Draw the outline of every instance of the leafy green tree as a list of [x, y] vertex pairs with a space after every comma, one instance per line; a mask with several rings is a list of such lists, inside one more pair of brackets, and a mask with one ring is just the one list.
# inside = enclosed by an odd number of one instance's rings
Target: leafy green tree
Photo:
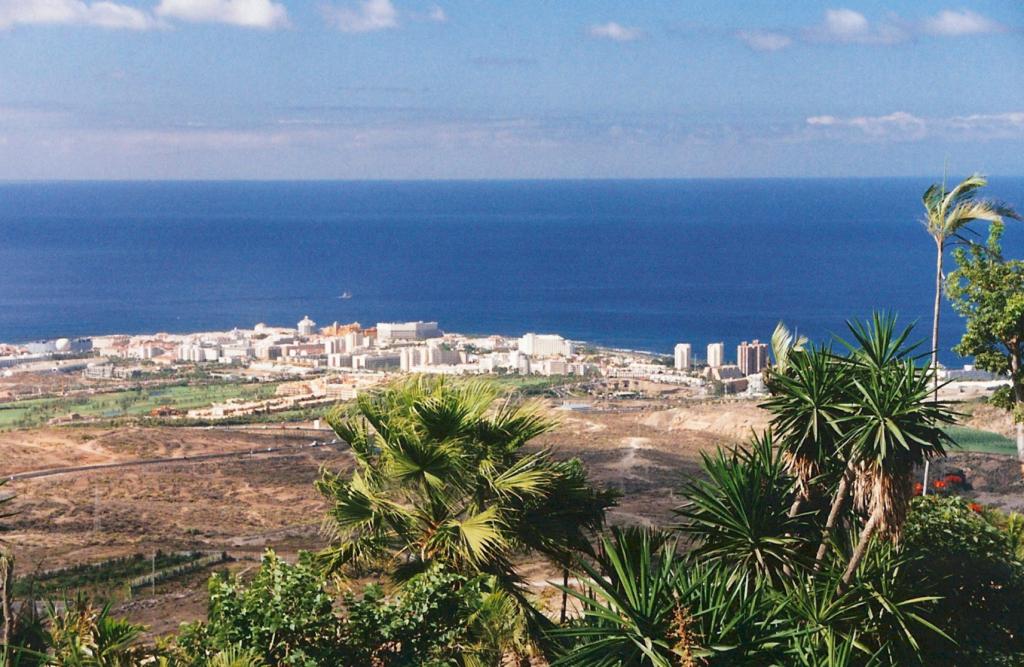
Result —
[[1002, 255], [1001, 240], [1004, 225], [993, 223], [986, 243], [958, 249], [955, 253], [957, 268], [948, 278], [947, 291], [957, 312], [966, 319], [966, 332], [955, 349], [959, 355], [974, 357], [976, 365], [982, 369], [1009, 376], [1012, 385], [1009, 391], [998, 395], [995, 402], [1013, 411], [1016, 428], [1016, 441], [1021, 472], [1024, 476], [1024, 260], [1006, 260]]
[[453, 665], [498, 665], [509, 651], [507, 640], [512, 634], [507, 624], [508, 614], [516, 611], [499, 608], [498, 599], [481, 578], [472, 579], [434, 568], [417, 577], [394, 596], [387, 597], [380, 585], [369, 585], [361, 598], [349, 594], [344, 601], [346, 612], [342, 641], [345, 664], [414, 667]]
[[361, 396], [354, 412], [334, 413], [327, 418], [339, 437], [350, 445], [356, 459], [357, 471], [345, 478], [325, 471], [317, 485], [332, 505], [328, 515], [333, 525], [332, 546], [318, 555], [328, 573], [346, 565], [385, 567], [398, 582], [407, 581], [435, 566], [466, 576], [491, 575], [498, 589], [516, 601], [529, 625], [523, 629], [536, 638], [547, 620], [529, 604], [512, 560], [516, 555], [535, 552], [564, 567], [569, 553], [586, 545], [588, 533], [603, 526], [605, 510], [615, 502], [615, 494], [591, 490], [579, 462], [556, 462], [548, 450], [524, 452], [525, 445], [554, 426], [537, 408], [503, 399], [494, 383], [453, 381], [416, 376], [374, 393]]
[[208, 621], [187, 626], [177, 639], [174, 665], [197, 667], [213, 664], [218, 660], [256, 660], [257, 665], [293, 665], [325, 667], [419, 667], [449, 665], [500, 665], [503, 657], [528, 648], [514, 645], [516, 608], [507, 607], [508, 596], [494, 593], [494, 585], [484, 577], [469, 578], [432, 566], [391, 595], [381, 585], [370, 583], [359, 595], [350, 592], [336, 599], [328, 593], [322, 573], [303, 558], [291, 566], [269, 551], [252, 581], [246, 584], [233, 577], [211, 577]]

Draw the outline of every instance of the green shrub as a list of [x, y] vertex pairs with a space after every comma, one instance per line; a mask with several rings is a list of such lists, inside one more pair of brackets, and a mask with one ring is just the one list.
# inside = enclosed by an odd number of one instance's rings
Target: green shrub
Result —
[[186, 663], [198, 667], [205, 664], [217, 652], [239, 646], [254, 650], [269, 664], [302, 667], [334, 666], [339, 662], [331, 656], [338, 650], [342, 624], [334, 612], [331, 596], [325, 591], [323, 579], [310, 567], [302, 564], [290, 565], [270, 551], [264, 557], [260, 568], [251, 582], [246, 586], [235, 576], [212, 576], [209, 585], [208, 622], [186, 626], [179, 641], [186, 658]]
[[[1024, 652], [1024, 615], [1020, 611], [1024, 593], [1024, 567], [1016, 556], [1010, 535], [986, 519], [980, 507], [957, 497], [929, 496], [915, 499], [905, 529], [903, 549], [917, 557], [912, 575], [920, 584], [922, 594], [941, 595], [941, 600], [933, 606], [932, 619], [960, 645], [957, 665], [988, 665], [1000, 654]], [[944, 647], [934, 658], [949, 660], [949, 650]], [[973, 658], [969, 655], [976, 649], [984, 649], [985, 655]], [[931, 647], [925, 646], [926, 656]]]
[[482, 652], [480, 647], [471, 646], [470, 629], [467, 621], [479, 607], [482, 597], [478, 580], [469, 580], [462, 576], [433, 569], [418, 576], [401, 590], [401, 594], [389, 600], [379, 585], [368, 585], [360, 599], [351, 594], [344, 599], [347, 615], [343, 631], [344, 654], [351, 665], [372, 665], [401, 667], [450, 665], [459, 655]]

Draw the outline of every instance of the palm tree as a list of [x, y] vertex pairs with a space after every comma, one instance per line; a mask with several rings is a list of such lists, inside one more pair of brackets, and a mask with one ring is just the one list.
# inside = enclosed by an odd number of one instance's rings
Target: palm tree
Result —
[[807, 338], [792, 332], [780, 321], [776, 326], [771, 337], [770, 343], [774, 364], [767, 368], [773, 372], [781, 372], [786, 370], [791, 353], [802, 351], [808, 342]]
[[585, 592], [570, 591], [584, 609], [581, 622], [559, 629], [553, 634], [564, 643], [562, 655], [552, 663], [552, 667], [620, 667], [624, 665], [651, 667], [697, 667], [701, 665], [753, 665], [778, 664], [781, 642], [796, 633], [780, 626], [779, 615], [783, 606], [771, 593], [764, 579], [758, 579], [755, 587], [741, 591], [733, 585], [725, 571], [679, 557], [676, 542], [660, 532], [634, 527], [625, 529], [615, 528], [604, 538], [594, 564], [583, 562]]
[[[966, 241], [964, 233], [972, 222], [981, 221], [1001, 223], [1005, 217], [1021, 220], [1019, 213], [1001, 203], [977, 199], [975, 197], [979, 189], [987, 185], [987, 178], [975, 172], [947, 192], [944, 179], [943, 184], [931, 184], [921, 198], [926, 213], [923, 222], [936, 247], [935, 291], [934, 298], [931, 349], [931, 366], [937, 369], [938, 363], [939, 329], [944, 257], [949, 241]], [[938, 400], [938, 377], [936, 373], [933, 388], [934, 400]], [[1024, 430], [1018, 428], [1018, 440], [1024, 442]], [[927, 494], [927, 467], [924, 481]]]
[[798, 490], [790, 510], [790, 516], [796, 516], [802, 504], [811, 498], [813, 481], [823, 474], [838, 457], [843, 438], [840, 420], [846, 413], [845, 394], [849, 381], [846, 365], [836, 362], [835, 356], [829, 348], [811, 348], [793, 351], [786, 355], [786, 366], [770, 373], [767, 385], [771, 397], [760, 405], [772, 414], [771, 427], [783, 449], [787, 469], [797, 480]]
[[75, 600], [66, 602], [63, 610], [58, 610], [53, 604], [49, 605], [46, 640], [49, 658], [44, 664], [72, 667], [128, 667], [157, 662], [155, 651], [143, 645], [141, 641], [145, 627], [111, 616], [111, 606], [95, 607], [87, 597], [79, 595]]
[[529, 441], [555, 427], [534, 405], [517, 405], [493, 384], [480, 381], [459, 382], [416, 376], [359, 398], [354, 410], [333, 412], [327, 419], [340, 438], [349, 444], [356, 459], [356, 471], [346, 478], [325, 471], [316, 485], [333, 506], [328, 512], [332, 545], [317, 556], [328, 572], [344, 566], [384, 566], [401, 583], [435, 565], [466, 576], [491, 575], [502, 592], [514, 598], [532, 621], [545, 623], [526, 601], [512, 558], [523, 552], [536, 552], [564, 567], [571, 553], [587, 544], [587, 532], [602, 528], [606, 509], [615, 503], [616, 495], [591, 489], [579, 462], [556, 462], [547, 449], [526, 453], [521, 450]]
[[210, 660], [209, 667], [266, 667], [266, 662], [254, 651], [245, 649], [240, 646], [235, 646], [218, 652]]
[[[910, 475], [914, 466], [944, 454], [943, 443], [950, 440], [941, 426], [952, 423], [953, 416], [944, 405], [934, 400], [926, 405], [934, 370], [918, 368], [913, 355], [918, 346], [907, 343], [913, 327], [897, 331], [895, 315], [876, 313], [868, 323], [847, 322], [855, 342], [839, 341], [849, 350], [848, 357], [833, 357], [838, 372], [846, 374], [843, 414], [836, 422], [843, 431], [835, 449], [845, 463], [823, 531], [814, 569], [819, 569], [827, 552], [829, 542], [852, 492], [860, 509], [869, 513], [869, 520], [862, 534], [864, 549], [876, 529], [891, 537], [898, 536], [912, 489]], [[856, 550], [846, 580], [850, 578], [863, 554]]]
[[760, 578], [779, 580], [795, 563], [803, 540], [795, 535], [801, 530], [801, 521], [788, 510], [794, 483], [786, 474], [781, 449], [774, 444], [771, 430], [753, 439], [749, 446], [728, 452], [720, 448], [714, 454], [703, 454], [702, 466], [707, 478], [690, 481], [682, 491], [686, 501], [675, 513], [683, 520], [678, 529], [695, 540], [690, 553], [700, 562], [723, 571], [733, 583], [747, 590]]
[[944, 444], [951, 441], [942, 426], [954, 423], [954, 415], [945, 404], [929, 399], [935, 371], [935, 367], [921, 368], [910, 355], [915, 346], [905, 345], [913, 327], [908, 327], [897, 335], [895, 317], [876, 314], [869, 324], [856, 323], [848, 325], [859, 346], [850, 346], [851, 354], [846, 361], [851, 367], [851, 412], [843, 420], [851, 469], [855, 470], [853, 490], [854, 504], [868, 515], [842, 578], [842, 586], [848, 585], [864, 556], [870, 540], [877, 533], [896, 540], [899, 536], [912, 495], [912, 475], [914, 468], [933, 458], [945, 455]]

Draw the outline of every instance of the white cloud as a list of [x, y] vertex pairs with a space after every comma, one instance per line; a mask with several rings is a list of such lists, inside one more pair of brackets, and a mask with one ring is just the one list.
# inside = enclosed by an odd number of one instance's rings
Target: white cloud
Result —
[[998, 23], [982, 15], [970, 10], [965, 9], [960, 11], [952, 10], [943, 10], [936, 15], [925, 20], [923, 26], [924, 31], [929, 34], [941, 36], [961, 36], [996, 33], [1006, 31], [1005, 27]]
[[243, 27], [268, 29], [287, 26], [289, 22], [286, 8], [283, 4], [269, 0], [161, 0], [155, 11], [159, 16], [193, 22], [223, 23]]
[[640, 28], [625, 26], [613, 21], [604, 24], [592, 25], [588, 31], [589, 35], [596, 38], [608, 39], [619, 42], [625, 42], [634, 41], [640, 38], [643, 34]]
[[839, 39], [849, 40], [861, 38], [869, 33], [870, 25], [865, 16], [853, 10], [843, 8], [826, 10], [823, 26], [826, 33]]
[[38, 127], [57, 124], [70, 118], [71, 114], [67, 111], [58, 107], [10, 106], [0, 106], [0, 126], [11, 126], [18, 125], [28, 127]]
[[903, 111], [899, 111], [888, 114], [875, 116], [838, 117], [831, 115], [822, 115], [807, 117], [805, 122], [808, 127], [837, 137], [846, 132], [854, 132], [854, 136], [870, 140], [897, 141], [913, 141], [936, 135], [948, 140], [976, 140], [1019, 139], [1024, 138], [1024, 111], [931, 118], [922, 117]]
[[356, 7], [327, 7], [325, 11], [329, 22], [343, 32], [352, 33], [363, 33], [396, 28], [398, 24], [398, 13], [390, 0], [362, 0]]
[[156, 22], [151, 15], [133, 7], [104, 0], [92, 2], [86, 2], [82, 0], [0, 0], [0, 30], [7, 29], [17, 25], [80, 25], [114, 29], [146, 30], [156, 26]]
[[794, 41], [794, 37], [804, 43], [861, 44], [889, 45], [902, 43], [922, 35], [950, 37], [1003, 33], [1009, 31], [1008, 27], [969, 9], [955, 10], [947, 9], [921, 20], [907, 20], [891, 13], [880, 19], [872, 20], [860, 12], [847, 8], [826, 9], [821, 22], [816, 25], [782, 31], [758, 29], [743, 30], [736, 33], [736, 37], [754, 50], [768, 52], [788, 48]]
[[740, 31], [736, 35], [740, 40], [747, 44], [747, 46], [756, 51], [767, 52], [772, 52], [784, 49], [791, 45], [793, 41], [791, 37], [783, 33], [763, 30], [751, 30], [749, 31]]
[[875, 44], [893, 44], [904, 41], [909, 37], [907, 31], [894, 21], [888, 20], [873, 24], [862, 13], [846, 8], [826, 10], [822, 24], [804, 30], [806, 41], [817, 42]]
[[843, 118], [827, 115], [809, 117], [806, 121], [808, 125], [821, 127], [854, 128], [873, 138], [891, 138], [912, 139], [923, 138], [928, 129], [928, 123], [923, 119], [907, 112], [899, 111], [890, 114], [878, 116], [860, 116]]

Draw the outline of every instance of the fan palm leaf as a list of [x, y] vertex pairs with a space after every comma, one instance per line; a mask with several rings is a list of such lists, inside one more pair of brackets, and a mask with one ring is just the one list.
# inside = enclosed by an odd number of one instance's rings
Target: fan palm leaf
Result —
[[318, 561], [330, 572], [345, 567], [389, 563], [391, 577], [403, 584], [435, 565], [466, 576], [490, 575], [519, 606], [523, 625], [536, 639], [547, 622], [526, 600], [512, 562], [521, 553], [534, 551], [564, 566], [570, 554], [587, 544], [586, 532], [603, 526], [605, 509], [614, 503], [614, 496], [591, 489], [580, 466], [554, 460], [547, 449], [525, 453], [522, 448], [555, 425], [537, 406], [504, 399], [493, 383], [414, 376], [360, 397], [352, 411], [334, 410], [328, 421], [341, 439], [352, 438], [356, 470], [345, 478], [324, 470], [316, 486], [331, 504], [325, 529], [332, 545], [318, 554]]

